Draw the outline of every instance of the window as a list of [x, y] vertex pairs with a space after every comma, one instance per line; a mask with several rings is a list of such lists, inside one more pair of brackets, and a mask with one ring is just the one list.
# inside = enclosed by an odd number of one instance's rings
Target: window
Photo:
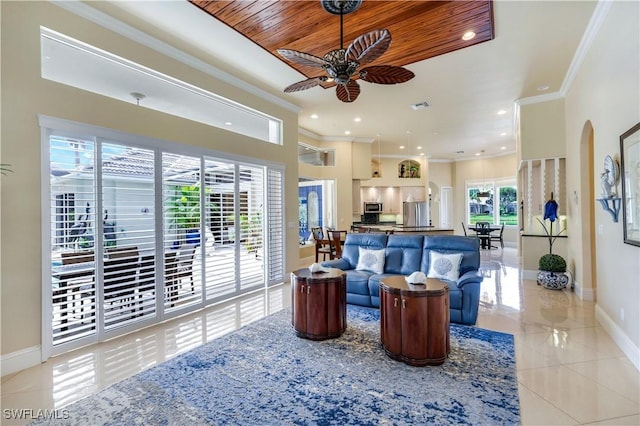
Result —
[[[518, 224], [518, 216], [519, 212], [517, 198], [517, 187], [513, 181], [506, 180], [504, 181], [488, 181], [467, 183], [467, 215], [469, 224], [474, 224], [478, 222], [488, 222], [492, 224], [504, 224], [507, 226], [514, 226]], [[497, 201], [495, 195], [498, 194]]]
[[317, 148], [307, 144], [299, 143], [298, 146], [298, 161], [301, 163], [309, 164], [317, 166], [335, 166], [335, 150]]
[[48, 198], [43, 207], [44, 216], [49, 218], [43, 248], [45, 278], [43, 282], [44, 325], [43, 342], [45, 356], [64, 352], [78, 346], [102, 340], [251, 291], [284, 282], [285, 269], [283, 170], [277, 166], [208, 156], [206, 151], [195, 147], [188, 153], [183, 146], [144, 140], [132, 135], [104, 136], [112, 131], [41, 117], [50, 173], [43, 195]]
[[299, 205], [299, 238], [302, 245], [311, 238], [311, 229], [315, 227], [326, 228], [336, 228], [333, 219], [336, 215], [335, 202], [335, 182], [331, 180], [304, 180], [299, 182], [298, 207]]
[[[282, 121], [256, 110], [167, 75], [46, 28], [41, 27], [41, 72], [43, 78], [130, 103], [137, 103], [141, 107], [148, 108], [185, 118], [278, 145], [282, 145]], [[143, 93], [132, 93], [131, 88], [145, 88], [148, 96]]]

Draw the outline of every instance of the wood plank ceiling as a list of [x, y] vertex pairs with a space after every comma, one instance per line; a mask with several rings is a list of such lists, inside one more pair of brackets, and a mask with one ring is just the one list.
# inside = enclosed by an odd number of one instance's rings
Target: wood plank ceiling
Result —
[[[355, 12], [344, 16], [344, 49], [359, 35], [374, 30], [386, 28], [391, 34], [392, 42], [387, 52], [369, 65], [389, 65], [402, 66], [494, 39], [492, 4], [491, 0], [459, 1], [370, 1], [365, 0]], [[189, 0], [196, 6], [237, 31], [294, 68], [309, 78], [323, 75], [322, 70], [284, 60], [276, 51], [281, 48], [296, 50], [320, 57], [332, 50], [340, 48], [340, 18], [325, 11], [319, 1], [263, 1], [231, 0], [217, 1]], [[477, 33], [473, 40], [464, 41], [461, 37], [467, 30]], [[325, 82], [324, 87], [332, 85]]]

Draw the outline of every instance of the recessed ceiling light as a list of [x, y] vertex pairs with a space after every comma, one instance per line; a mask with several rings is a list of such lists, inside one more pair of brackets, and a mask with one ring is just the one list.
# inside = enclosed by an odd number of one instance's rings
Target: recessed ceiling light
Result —
[[424, 152], [422, 152], [418, 155], [424, 156], [425, 155]]
[[421, 150], [422, 148], [422, 146], [417, 146], [416, 149]]
[[344, 132], [345, 135], [349, 135], [352, 133], [348, 130]]
[[232, 122], [225, 122], [225, 125], [230, 126], [232, 125]]
[[399, 148], [400, 149], [405, 149], [405, 146], [404, 145], [400, 145]]
[[361, 122], [361, 118], [359, 117], [355, 117], [354, 120], [354, 122]]
[[507, 132], [503, 132], [499, 135], [504, 136], [508, 135], [507, 134]]
[[472, 31], [467, 31], [469, 32], [464, 33], [462, 37], [463, 40], [467, 41], [472, 39], [475, 38], [476, 34], [476, 33]]
[[507, 148], [504, 146], [503, 146], [499, 149], [504, 150]]
[[317, 119], [319, 116], [316, 114], [312, 114], [310, 117], [313, 119]]
[[479, 152], [475, 154], [475, 156], [479, 156], [482, 154]]
[[505, 110], [500, 110], [496, 113], [499, 115], [503, 115], [506, 114], [507, 111]]
[[540, 85], [542, 86], [538, 86], [536, 90], [539, 91], [545, 91], [549, 89], [549, 86], [547, 85]]

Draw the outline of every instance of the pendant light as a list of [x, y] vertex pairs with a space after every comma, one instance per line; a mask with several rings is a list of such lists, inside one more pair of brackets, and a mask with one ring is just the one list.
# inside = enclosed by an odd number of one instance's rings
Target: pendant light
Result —
[[486, 202], [491, 196], [490, 192], [485, 189], [485, 182], [484, 184], [485, 177], [484, 152], [486, 151], [482, 150], [481, 152], [482, 158], [482, 173], [483, 181], [482, 186], [480, 190], [477, 195], [477, 197], [482, 204], [485, 204]]
[[374, 177], [377, 178], [383, 177], [381, 175], [382, 166], [381, 163], [381, 147], [380, 149], [381, 143], [381, 134], [377, 134], [378, 153], [377, 156], [377, 169], [374, 173]]

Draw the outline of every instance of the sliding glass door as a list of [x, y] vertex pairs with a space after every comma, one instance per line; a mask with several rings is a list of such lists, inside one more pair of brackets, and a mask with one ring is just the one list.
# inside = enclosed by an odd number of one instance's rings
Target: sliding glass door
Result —
[[45, 356], [61, 353], [81, 345], [106, 339], [240, 294], [284, 282], [284, 263], [283, 172], [280, 168], [208, 156], [206, 152], [178, 153], [167, 147], [161, 148], [101, 137], [77, 137], [66, 132], [47, 129], [46, 144], [50, 172], [45, 190], [48, 200], [48, 235], [43, 242], [44, 275], [43, 286], [43, 328], [43, 345]]

